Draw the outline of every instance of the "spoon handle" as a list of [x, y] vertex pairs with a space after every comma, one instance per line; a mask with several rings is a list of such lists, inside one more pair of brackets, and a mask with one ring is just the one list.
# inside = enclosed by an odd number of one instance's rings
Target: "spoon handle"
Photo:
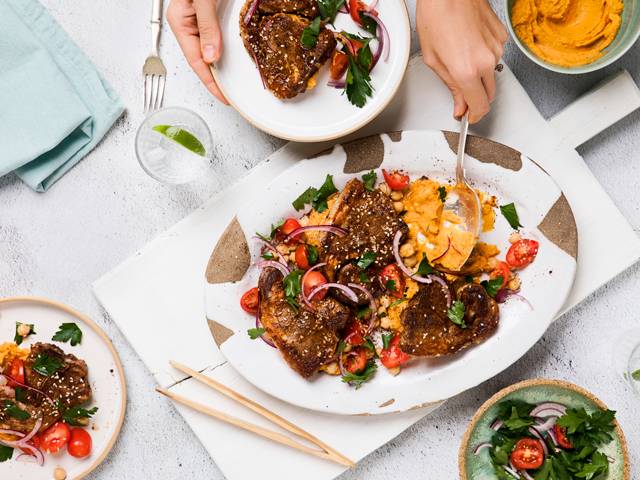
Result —
[[459, 140], [457, 153], [456, 176], [456, 181], [459, 185], [465, 183], [464, 174], [464, 159], [465, 155], [466, 143], [468, 133], [469, 123], [469, 116], [468, 109], [461, 120], [461, 126], [459, 136]]

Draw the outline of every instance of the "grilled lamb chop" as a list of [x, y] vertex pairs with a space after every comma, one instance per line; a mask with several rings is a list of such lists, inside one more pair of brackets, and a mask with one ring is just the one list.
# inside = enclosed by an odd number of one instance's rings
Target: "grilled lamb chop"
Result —
[[[30, 413], [30, 418], [23, 421], [18, 421], [7, 414], [0, 408], [0, 428], [6, 428], [25, 433], [29, 433], [34, 426], [37, 418], [42, 417], [43, 421], [40, 431], [43, 431], [61, 418], [62, 414], [71, 407], [82, 405], [91, 399], [91, 389], [88, 379], [88, 368], [85, 362], [70, 354], [66, 354], [55, 345], [43, 343], [36, 343], [31, 348], [30, 354], [25, 361], [25, 381], [26, 385], [41, 392], [24, 388], [24, 401], [15, 403], [18, 407]], [[62, 365], [50, 376], [43, 375], [34, 370], [34, 365], [37, 359], [45, 356]]]
[[261, 273], [258, 284], [261, 299], [259, 313], [262, 325], [283, 356], [288, 365], [306, 379], [311, 376], [322, 366], [334, 358], [339, 339], [339, 331], [344, 328], [349, 318], [349, 309], [330, 297], [314, 302], [315, 311], [311, 312], [305, 308], [300, 308], [297, 312], [286, 302], [282, 273], [275, 269], [267, 267]]
[[433, 282], [419, 286], [420, 290], [410, 301], [402, 316], [403, 331], [401, 332], [400, 347], [404, 352], [417, 356], [436, 357], [455, 353], [464, 349], [483, 342], [497, 330], [499, 319], [499, 308], [494, 299], [489, 296], [480, 284], [465, 284], [457, 289], [457, 297], [465, 306], [464, 322], [468, 327], [463, 329], [451, 321], [447, 316], [447, 301], [445, 292], [440, 284]]
[[260, 2], [248, 25], [245, 25], [244, 20], [252, 0], [248, 0], [240, 15], [240, 31], [246, 49], [256, 64], [267, 88], [277, 97], [283, 99], [292, 98], [306, 90], [310, 81], [321, 67], [330, 57], [336, 46], [336, 41], [332, 33], [322, 24], [316, 45], [312, 47], [304, 47], [301, 42], [302, 33], [319, 14], [316, 0], [267, 0]]

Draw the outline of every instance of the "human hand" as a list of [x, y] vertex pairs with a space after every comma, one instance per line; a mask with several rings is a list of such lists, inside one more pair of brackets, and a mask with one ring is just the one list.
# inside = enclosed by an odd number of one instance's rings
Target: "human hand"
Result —
[[493, 11], [487, 0], [417, 0], [417, 26], [424, 62], [435, 71], [451, 91], [454, 99], [454, 117], [459, 118], [469, 109], [469, 123], [476, 123], [489, 112], [491, 103], [495, 96], [495, 67], [499, 63], [508, 34], [505, 28]]
[[228, 104], [228, 102], [220, 90], [210, 70], [209, 65], [218, 61], [221, 57], [223, 46], [222, 38], [217, 15], [217, 0], [171, 0], [167, 13], [167, 19], [188, 63], [208, 90], [223, 103]]

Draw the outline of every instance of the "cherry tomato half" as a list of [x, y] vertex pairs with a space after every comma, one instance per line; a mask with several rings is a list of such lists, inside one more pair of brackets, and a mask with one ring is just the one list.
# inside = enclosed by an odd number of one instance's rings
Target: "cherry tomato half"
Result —
[[530, 438], [523, 438], [518, 441], [510, 457], [511, 461], [516, 468], [516, 469], [523, 470], [536, 469], [543, 465], [544, 457], [544, 452], [542, 444], [539, 440]]
[[366, 10], [366, 7], [362, 1], [358, 0], [349, 0], [349, 11], [352, 18], [358, 25], [361, 25], [362, 23], [360, 16], [361, 12]]
[[395, 264], [389, 264], [381, 272], [379, 277], [382, 285], [390, 294], [397, 298], [401, 298], [403, 295], [405, 287], [405, 281], [401, 271], [399, 269]]
[[506, 262], [499, 261], [492, 273], [491, 273], [489, 278], [494, 279], [500, 276], [502, 277], [503, 281], [500, 287], [500, 289], [504, 288], [507, 284], [511, 276], [511, 272], [509, 266]]
[[363, 348], [357, 348], [347, 353], [344, 362], [344, 366], [346, 370], [352, 373], [357, 373], [363, 370], [366, 366], [367, 361], [366, 352]]
[[70, 455], [76, 458], [84, 458], [90, 455], [92, 448], [92, 439], [89, 433], [85, 430], [81, 428], [71, 428], [71, 434], [67, 448]]
[[355, 346], [364, 344], [363, 325], [357, 320], [353, 320], [348, 326], [346, 332], [345, 341], [350, 344]]
[[398, 170], [394, 170], [389, 172], [383, 168], [383, 174], [385, 181], [389, 187], [393, 190], [403, 190], [408, 187], [410, 180], [408, 175]]
[[309, 258], [310, 257], [309, 252], [310, 246], [305, 244], [299, 244], [295, 251], [295, 262], [298, 268], [303, 270], [307, 270], [316, 262], [311, 262]]
[[40, 443], [40, 447], [44, 452], [53, 454], [59, 451], [68, 443], [71, 433], [67, 424], [63, 422], [57, 422], [50, 427], [41, 434]]
[[[24, 363], [22, 359], [15, 358], [11, 363], [9, 369], [8, 375], [9, 379], [8, 384], [13, 387], [15, 386], [19, 386], [15, 382], [18, 382], [24, 385], [25, 381], [25, 374]], [[16, 381], [11, 383], [12, 379]]]
[[[279, 233], [282, 235], [283, 239], [285, 238], [297, 229], [301, 227], [300, 223], [294, 218], [288, 218], [279, 229]], [[289, 240], [288, 244], [297, 242], [300, 236], [298, 235], [290, 240]]]
[[255, 287], [249, 290], [243, 294], [240, 300], [240, 304], [243, 310], [244, 310], [248, 313], [255, 315], [258, 313], [259, 301], [259, 288]]
[[[321, 273], [317, 271], [313, 271], [305, 275], [302, 287], [305, 295], [307, 296], [317, 287], [326, 283], [327, 283], [325, 276]], [[312, 300], [321, 300], [327, 295], [327, 289], [320, 291], [313, 296]]]
[[390, 342], [388, 348], [382, 350], [380, 355], [380, 359], [383, 365], [387, 368], [394, 368], [398, 367], [407, 362], [410, 358], [410, 356], [402, 351], [398, 345], [400, 340], [399, 335], [395, 335], [393, 339]]
[[565, 428], [557, 424], [553, 427], [556, 438], [558, 442], [559, 446], [565, 449], [572, 449], [573, 446], [567, 436]]
[[348, 55], [338, 50], [335, 50], [332, 56], [330, 70], [330, 76], [332, 80], [338, 80], [343, 77], [348, 65]]
[[538, 252], [539, 246], [539, 242], [528, 239], [522, 239], [512, 244], [507, 253], [506, 257], [506, 261], [511, 268], [519, 269], [525, 267], [533, 262]]

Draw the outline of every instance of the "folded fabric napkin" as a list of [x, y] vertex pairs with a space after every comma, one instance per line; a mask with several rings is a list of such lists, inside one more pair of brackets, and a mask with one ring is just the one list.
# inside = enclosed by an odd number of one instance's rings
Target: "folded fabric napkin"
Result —
[[0, 176], [15, 170], [18, 176], [33, 189], [40, 192], [45, 191], [89, 152], [102, 138], [124, 110], [122, 102], [85, 55], [37, 0], [0, 0]]

